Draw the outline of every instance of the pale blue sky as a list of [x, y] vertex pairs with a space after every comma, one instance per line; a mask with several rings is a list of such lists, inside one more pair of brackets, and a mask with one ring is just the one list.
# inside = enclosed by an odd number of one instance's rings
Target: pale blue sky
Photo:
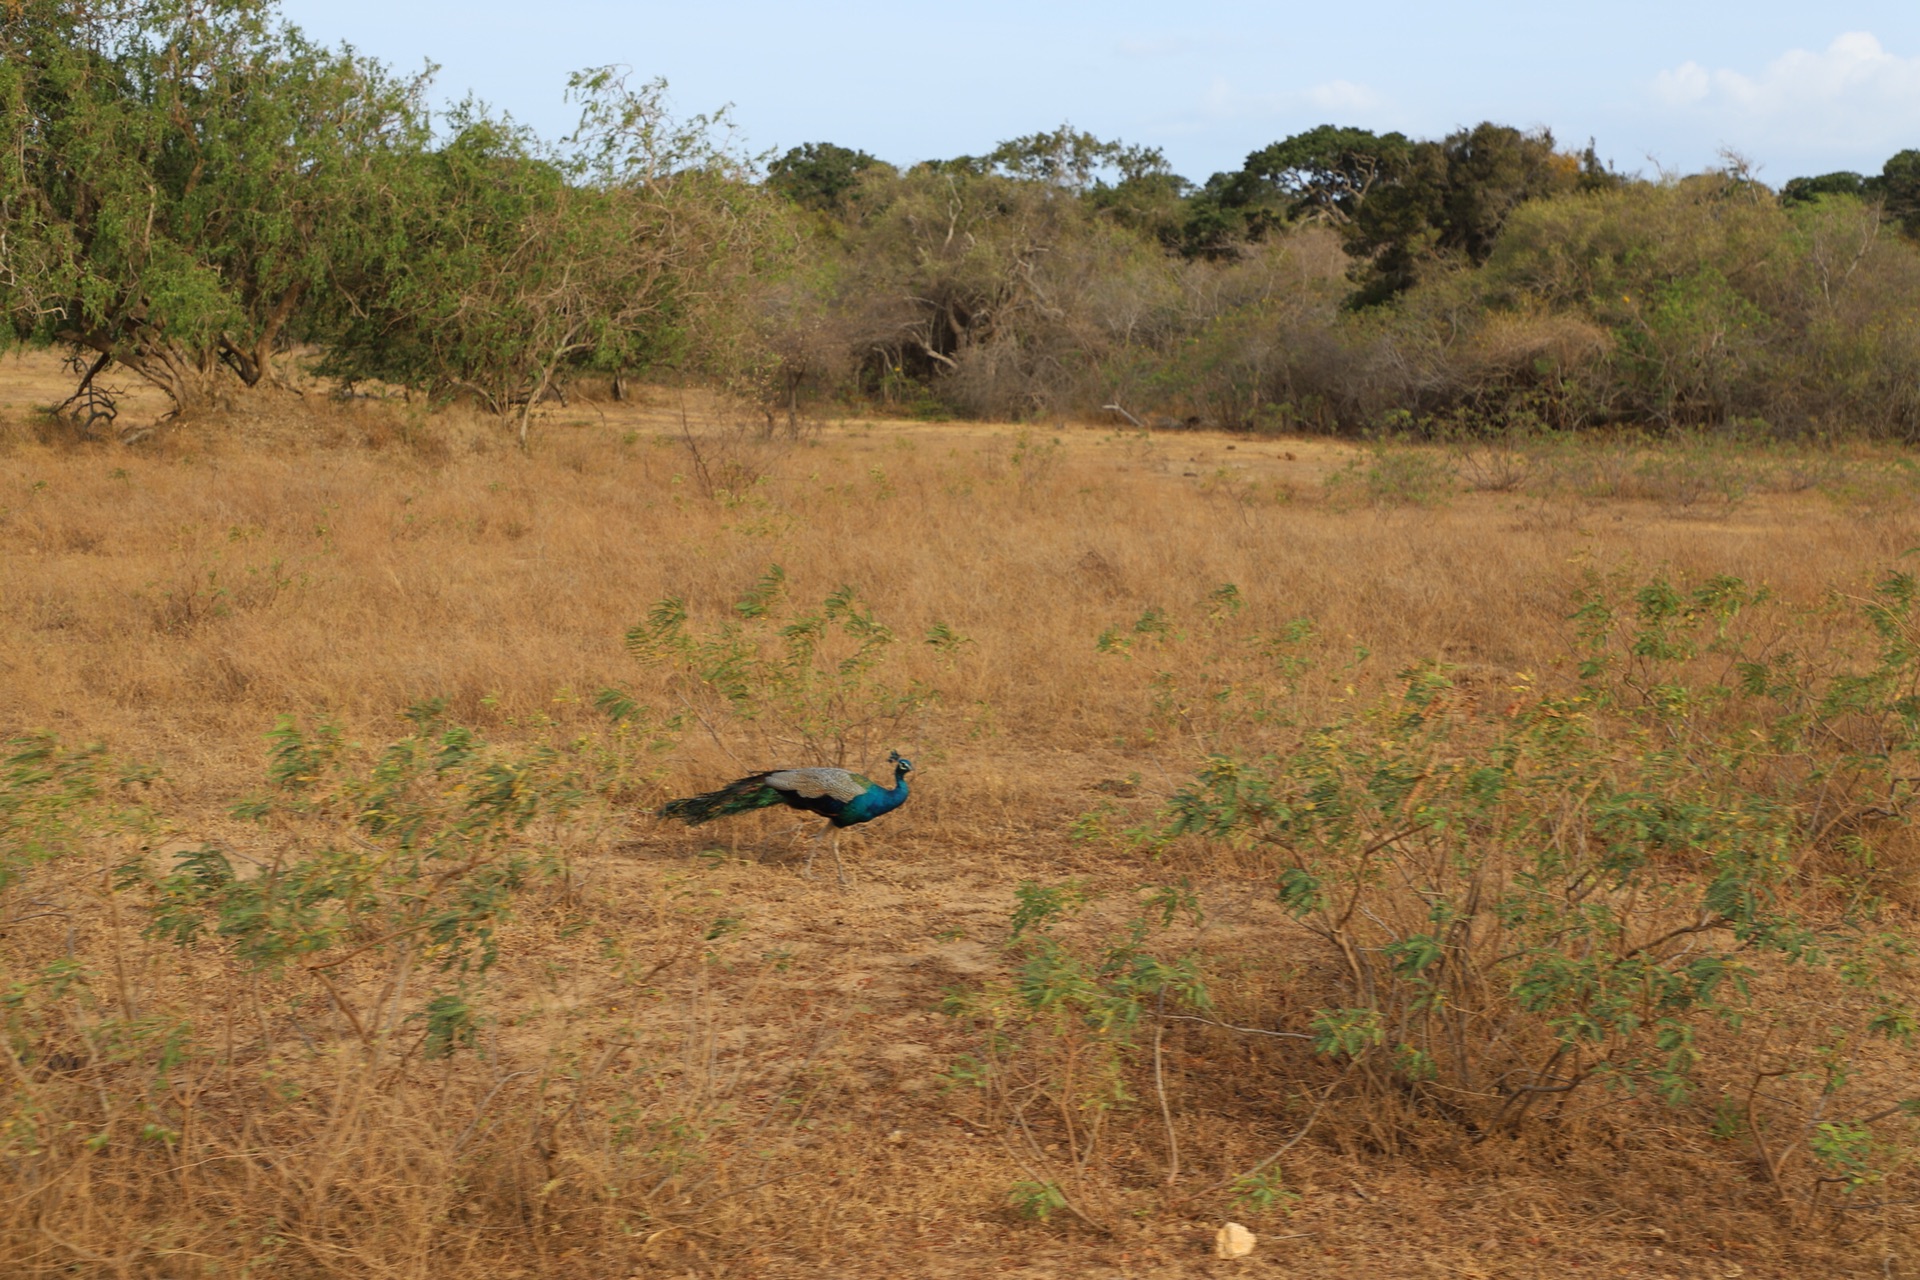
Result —
[[626, 4], [587, 0], [505, 3], [500, 0], [286, 0], [285, 16], [325, 42], [345, 41], [406, 71], [429, 58], [441, 65], [436, 96], [456, 99], [469, 89], [553, 137], [573, 123], [562, 99], [566, 73], [589, 65], [624, 63], [640, 78], [665, 76], [681, 114], [728, 104], [755, 151], [823, 140], [861, 148], [898, 163], [986, 150], [999, 140], [1071, 122], [1104, 138], [1161, 146], [1178, 172], [1200, 181], [1269, 142], [1325, 121], [1433, 137], [1483, 119], [1552, 129], [1565, 145], [1595, 137], [1601, 155], [1625, 170], [1702, 169], [1726, 146], [1750, 158], [1768, 182], [1845, 167], [1874, 172], [1893, 151], [1920, 146], [1920, 0], [1817, 4], [1620, 0], [1603, 5], [1489, 2], [1284, 5], [1222, 2], [1074, 4], [988, 0], [948, 5], [867, 2]]

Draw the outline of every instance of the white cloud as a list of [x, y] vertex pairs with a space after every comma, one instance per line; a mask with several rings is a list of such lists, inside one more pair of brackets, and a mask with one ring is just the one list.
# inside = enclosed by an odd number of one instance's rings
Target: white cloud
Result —
[[1301, 96], [1311, 105], [1328, 110], [1364, 110], [1380, 105], [1380, 96], [1368, 86], [1341, 79], [1337, 79], [1308, 89]]
[[1791, 50], [1754, 75], [1728, 68], [1708, 68], [1693, 60], [1659, 73], [1650, 85], [1651, 97], [1662, 107], [1732, 129], [1772, 139], [1814, 144], [1835, 152], [1880, 148], [1920, 130], [1920, 57], [1903, 57], [1888, 51], [1871, 32], [1850, 32], [1837, 37], [1824, 51]]
[[1699, 102], [1709, 96], [1712, 86], [1712, 75], [1697, 62], [1688, 61], [1677, 68], [1662, 72], [1654, 79], [1653, 92], [1660, 101], [1673, 106], [1683, 106]]

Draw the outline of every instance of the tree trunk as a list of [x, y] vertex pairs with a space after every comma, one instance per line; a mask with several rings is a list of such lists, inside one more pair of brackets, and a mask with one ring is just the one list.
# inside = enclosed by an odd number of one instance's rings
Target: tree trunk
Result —
[[250, 347], [243, 347], [224, 331], [220, 336], [218, 346], [219, 358], [251, 389], [270, 373], [272, 353], [279, 334], [304, 292], [304, 283], [296, 283], [280, 299], [266, 318]]
[[55, 337], [115, 361], [148, 383], [165, 392], [174, 406], [164, 417], [177, 417], [204, 409], [214, 402], [223, 366], [215, 349], [194, 352], [166, 340], [136, 323], [133, 341], [116, 342], [110, 334], [97, 331], [60, 331]]

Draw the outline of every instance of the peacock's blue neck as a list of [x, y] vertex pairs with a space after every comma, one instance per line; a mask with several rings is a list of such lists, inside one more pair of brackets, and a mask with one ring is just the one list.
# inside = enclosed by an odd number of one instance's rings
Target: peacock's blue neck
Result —
[[905, 771], [896, 769], [895, 781], [893, 787], [877, 791], [881, 803], [875, 812], [886, 812], [896, 808], [908, 798], [908, 785]]
[[896, 770], [895, 784], [889, 789], [874, 785], [850, 802], [835, 820], [838, 825], [852, 825], [865, 822], [898, 808], [908, 797], [908, 788], [904, 771]]

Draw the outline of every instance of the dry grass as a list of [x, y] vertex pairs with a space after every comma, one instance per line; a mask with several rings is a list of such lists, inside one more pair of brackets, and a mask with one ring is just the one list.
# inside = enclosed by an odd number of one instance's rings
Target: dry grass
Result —
[[[748, 460], [765, 478], [742, 495], [701, 493], [672, 402], [556, 410], [525, 457], [481, 421], [285, 403], [242, 419], [185, 426], [132, 450], [48, 441], [17, 409], [45, 368], [9, 364], [15, 421], [0, 454], [0, 734], [43, 728], [164, 770], [152, 798], [162, 828], [40, 869], [0, 946], [9, 982], [71, 958], [93, 975], [49, 1035], [80, 1047], [99, 1025], [191, 1046], [168, 1070], [17, 1053], [7, 1069], [17, 1140], [0, 1169], [0, 1268], [13, 1275], [426, 1275], [1200, 1275], [1223, 1200], [1130, 1192], [1112, 1234], [1021, 1222], [1005, 1205], [1020, 1170], [965, 1096], [940, 1084], [966, 1034], [936, 1011], [941, 992], [998, 975], [1014, 884], [1074, 876], [1119, 889], [1153, 878], [1131, 855], [1066, 839], [1072, 818], [1115, 794], [1143, 813], [1214, 749], [1284, 743], [1287, 722], [1234, 741], [1193, 695], [1154, 684], [1191, 649], [1142, 639], [1130, 658], [1098, 651], [1095, 638], [1159, 608], [1189, 633], [1204, 630], [1213, 588], [1236, 584], [1248, 633], [1312, 618], [1324, 667], [1286, 700], [1292, 723], [1313, 723], [1417, 660], [1440, 658], [1495, 695], [1518, 674], [1564, 671], [1570, 596], [1589, 569], [1666, 566], [1688, 578], [1734, 573], [1798, 601], [1862, 588], [1920, 537], [1910, 500], [1885, 502], [1886, 459], [1856, 459], [1880, 498], [1785, 483], [1718, 512], [1651, 498], [1465, 492], [1429, 507], [1325, 500], [1352, 455], [1325, 443], [951, 425], [841, 423]], [[891, 742], [920, 764], [914, 802], [850, 842], [856, 890], [798, 879], [774, 821], [685, 834], [642, 817], [648, 804], [771, 763], [745, 754], [749, 738], [687, 729], [669, 750], [624, 765], [625, 808], [554, 837], [571, 870], [524, 895], [483, 995], [481, 1052], [427, 1062], [411, 1029], [370, 1055], [316, 983], [250, 977], [211, 944], [186, 950], [140, 933], [139, 903], [108, 888], [104, 867], [212, 840], [266, 853], [275, 835], [225, 815], [263, 780], [263, 733], [281, 713], [333, 718], [367, 744], [399, 736], [398, 708], [431, 694], [498, 743], [608, 739], [590, 695], [615, 683], [671, 713], [669, 685], [623, 652], [620, 635], [669, 594], [709, 626], [775, 561], [803, 603], [848, 582], [899, 637], [887, 674], [938, 694]], [[1250, 1220], [1269, 1240], [1254, 1261], [1302, 1276], [1901, 1275], [1920, 1265], [1906, 1208], [1810, 1219], [1780, 1210], [1739, 1155], [1684, 1133], [1653, 1106], [1628, 1105], [1540, 1141], [1473, 1144], [1434, 1130], [1389, 1157], [1361, 1130], [1326, 1128], [1290, 1158], [1296, 1210]], [[1299, 1123], [1303, 1094], [1286, 1055], [1214, 1035], [1182, 1040], [1173, 1052], [1189, 1192], [1260, 1159]], [[1223, 868], [1197, 882], [1217, 903], [1212, 939], [1245, 973], [1235, 1003], [1278, 1010], [1295, 998], [1264, 886]], [[1135, 1187], [1156, 1185], [1158, 1117], [1144, 1117], [1113, 1159]], [[938, 623], [971, 639], [952, 662], [917, 638]]]

